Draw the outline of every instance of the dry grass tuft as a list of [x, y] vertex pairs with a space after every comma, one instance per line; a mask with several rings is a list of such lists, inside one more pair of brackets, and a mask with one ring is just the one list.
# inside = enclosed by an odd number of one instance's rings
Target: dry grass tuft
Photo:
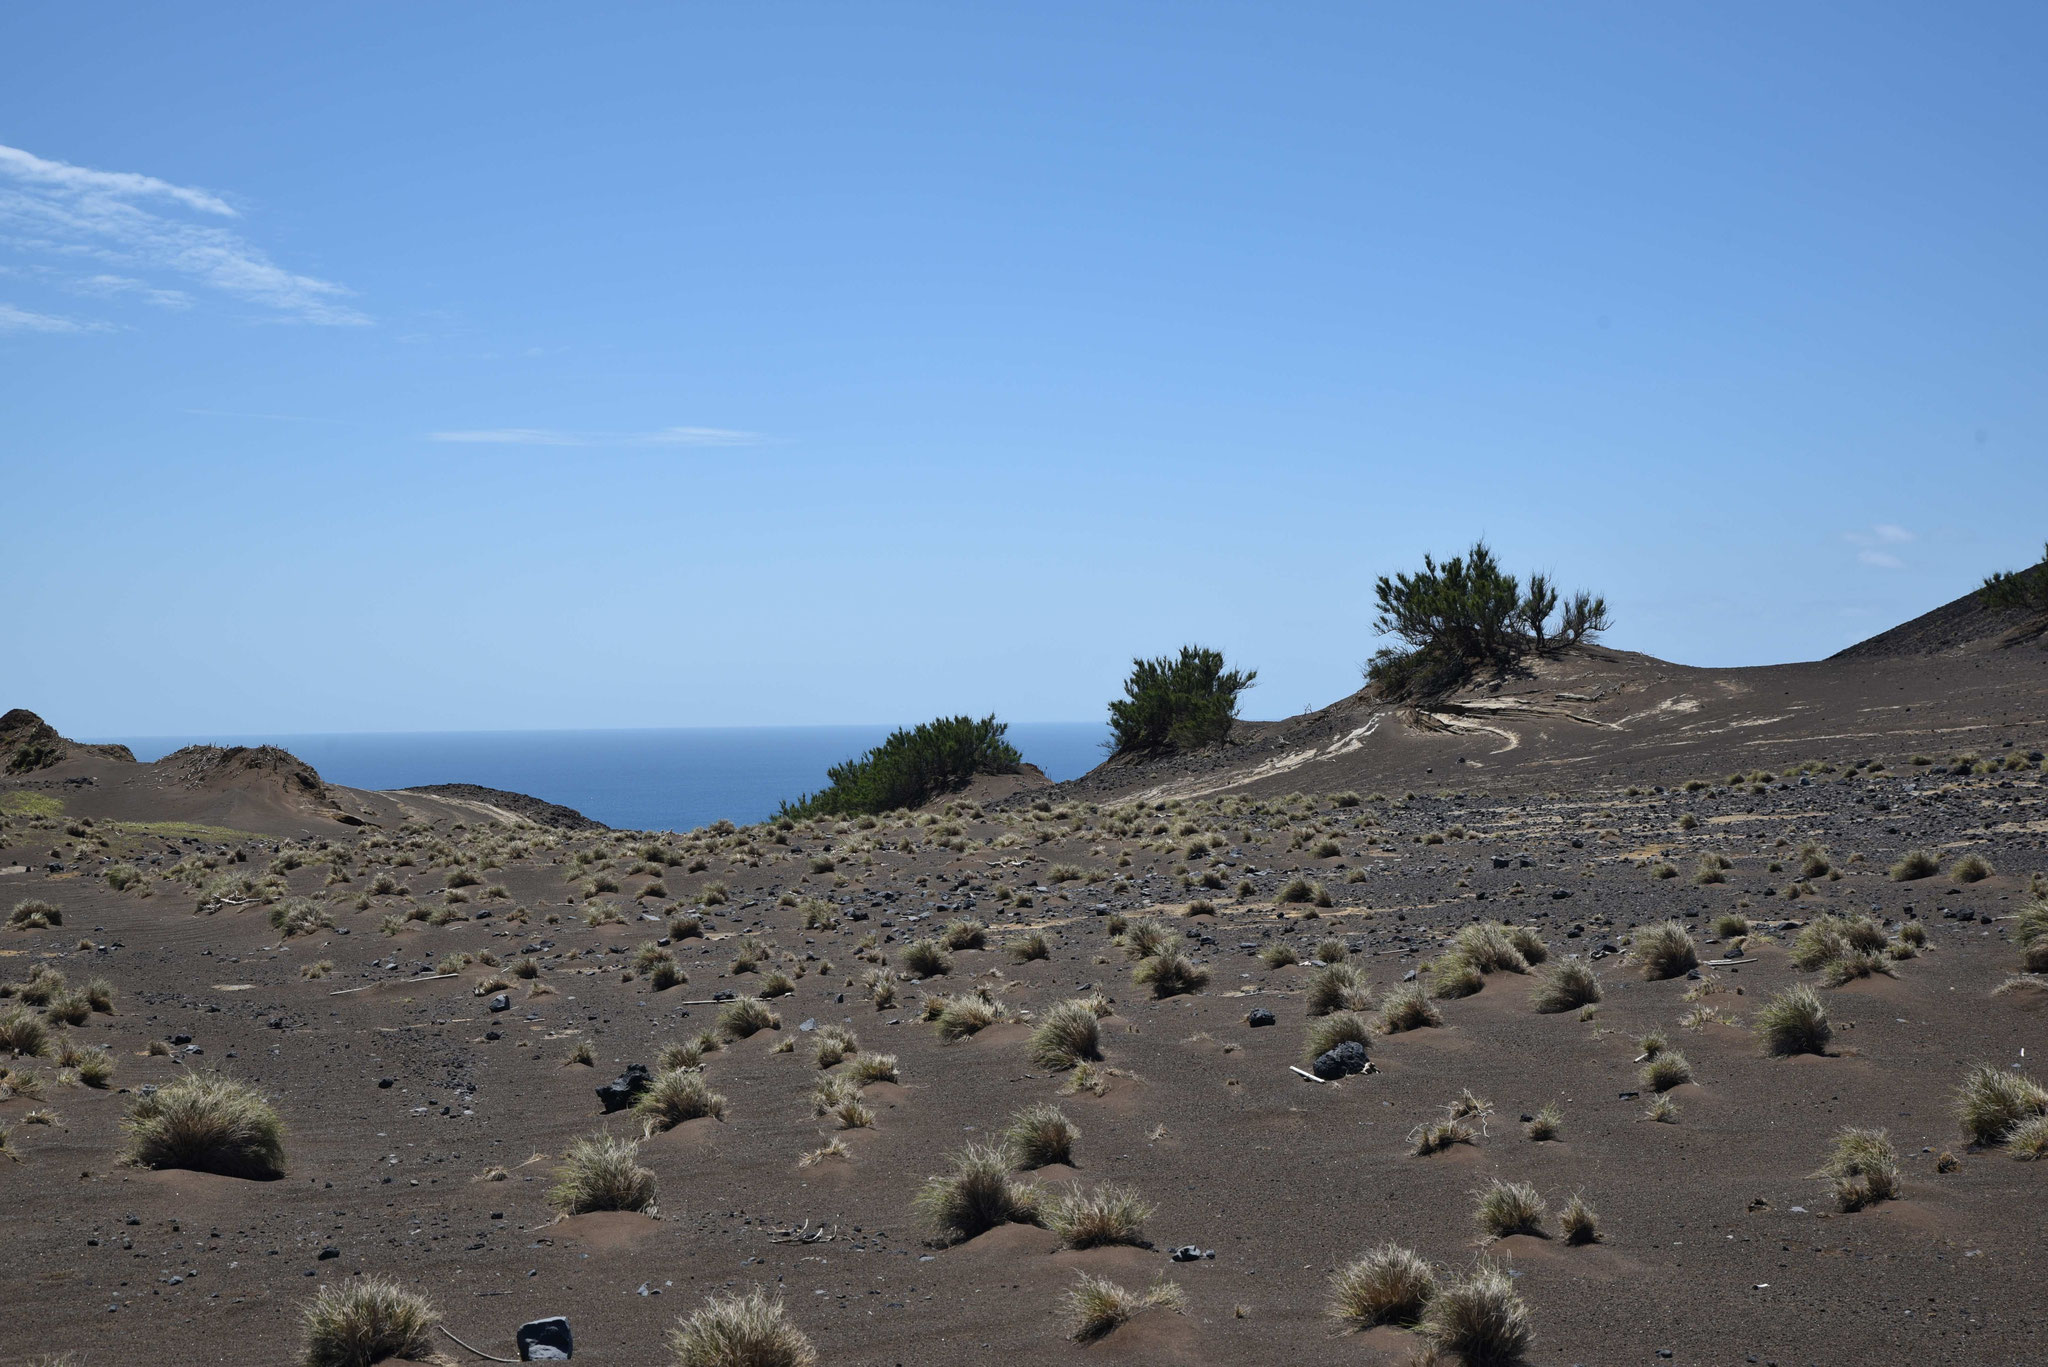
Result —
[[1560, 1225], [1564, 1240], [1568, 1245], [1579, 1246], [1600, 1241], [1598, 1214], [1584, 1199], [1582, 1195], [1575, 1194], [1568, 1202], [1560, 1214]]
[[1062, 1002], [1049, 1009], [1033, 1028], [1029, 1042], [1030, 1057], [1037, 1066], [1051, 1070], [1067, 1069], [1084, 1060], [1099, 1061], [1102, 1057], [1098, 1016], [1086, 1001], [1074, 999]]
[[1885, 1130], [1846, 1126], [1837, 1133], [1828, 1160], [1819, 1174], [1831, 1180], [1833, 1194], [1841, 1211], [1852, 1212], [1883, 1201], [1894, 1199], [1899, 1195], [1899, 1170], [1896, 1150]]
[[1757, 1012], [1755, 1030], [1766, 1051], [1772, 1055], [1823, 1054], [1833, 1034], [1824, 1003], [1811, 988], [1801, 984], [1782, 991]]
[[1481, 1263], [1468, 1278], [1443, 1284], [1425, 1312], [1420, 1329], [1436, 1348], [1473, 1367], [1499, 1367], [1520, 1360], [1533, 1337], [1528, 1312], [1508, 1276], [1495, 1265]]
[[435, 1351], [431, 1333], [441, 1320], [436, 1308], [425, 1297], [406, 1291], [389, 1278], [369, 1276], [322, 1288], [303, 1313], [304, 1367], [371, 1367], [388, 1359], [428, 1360]]
[[1390, 1242], [1368, 1251], [1365, 1255], [1339, 1269], [1331, 1280], [1328, 1314], [1360, 1330], [1384, 1324], [1412, 1326], [1419, 1322], [1440, 1288], [1437, 1274], [1431, 1265], [1416, 1252]]
[[928, 1178], [913, 1205], [938, 1239], [947, 1242], [964, 1241], [1005, 1223], [1040, 1223], [1040, 1193], [1011, 1175], [1011, 1155], [1003, 1146], [970, 1143], [954, 1159], [951, 1173]]
[[1682, 923], [1668, 920], [1661, 925], [1638, 932], [1630, 951], [1630, 958], [1641, 970], [1647, 980], [1655, 981], [1677, 977], [1696, 967], [1698, 963], [1696, 951]]
[[1661, 1093], [1694, 1080], [1693, 1071], [1684, 1054], [1678, 1050], [1665, 1049], [1655, 1054], [1642, 1068], [1638, 1074], [1640, 1085], [1645, 1089]]
[[1324, 1016], [1338, 1010], [1363, 1011], [1369, 1007], [1372, 993], [1364, 970], [1348, 962], [1328, 962], [1309, 975], [1304, 990], [1305, 1007], [1309, 1016]]
[[1198, 991], [1210, 982], [1210, 972], [1177, 950], [1167, 949], [1141, 961], [1133, 970], [1132, 977], [1136, 985], [1150, 988], [1155, 999], [1163, 999]]
[[813, 1342], [790, 1321], [781, 1298], [758, 1287], [748, 1293], [715, 1295], [707, 1299], [705, 1306], [680, 1322], [670, 1333], [667, 1341], [675, 1367], [814, 1367], [818, 1360]]
[[1044, 1222], [1068, 1248], [1079, 1249], [1108, 1246], [1150, 1247], [1143, 1234], [1143, 1224], [1153, 1213], [1153, 1207], [1142, 1200], [1134, 1190], [1117, 1184], [1101, 1184], [1085, 1194], [1076, 1188], [1052, 1201], [1045, 1209]]
[[1003, 1143], [1017, 1167], [1029, 1170], [1053, 1164], [1073, 1165], [1073, 1147], [1082, 1133], [1058, 1107], [1049, 1103], [1036, 1103], [1017, 1113], [1003, 1134]]
[[741, 996], [728, 1003], [721, 1009], [717, 1018], [718, 1028], [732, 1039], [745, 1039], [764, 1029], [780, 1029], [781, 1019], [760, 997]]
[[1477, 1191], [1478, 1203], [1475, 1210], [1475, 1220], [1490, 1237], [1497, 1239], [1519, 1234], [1548, 1237], [1542, 1225], [1548, 1214], [1547, 1204], [1531, 1184], [1494, 1179], [1488, 1186]]
[[1597, 976], [1587, 964], [1577, 960], [1565, 960], [1544, 973], [1531, 994], [1531, 1001], [1537, 1013], [1554, 1014], [1575, 1010], [1602, 1000], [1602, 990]]
[[1176, 1284], [1159, 1279], [1143, 1292], [1134, 1292], [1108, 1280], [1083, 1273], [1074, 1289], [1067, 1294], [1073, 1318], [1072, 1339], [1085, 1343], [1099, 1340], [1138, 1315], [1157, 1308], [1179, 1313], [1185, 1308], [1185, 1296]]
[[1373, 1025], [1380, 1033], [1393, 1034], [1421, 1028], [1441, 1027], [1443, 1021], [1441, 1013], [1425, 992], [1417, 984], [1407, 984], [1390, 993], [1384, 1000]]
[[129, 1138], [125, 1161], [139, 1167], [188, 1169], [250, 1179], [268, 1179], [284, 1175], [283, 1124], [259, 1091], [247, 1084], [216, 1073], [192, 1073], [159, 1087], [153, 1094], [137, 1097], [122, 1124]]
[[598, 1133], [571, 1142], [547, 1199], [559, 1210], [570, 1215], [601, 1211], [651, 1211], [656, 1198], [655, 1173], [637, 1162], [638, 1143]]
[[635, 1103], [634, 1110], [641, 1117], [644, 1137], [665, 1131], [690, 1120], [706, 1117], [724, 1120], [728, 1100], [722, 1095], [710, 1090], [701, 1073], [680, 1068], [660, 1072]]
[[2048, 1090], [2024, 1074], [1987, 1062], [1974, 1065], [1959, 1086], [1954, 1101], [1955, 1113], [1966, 1136], [1974, 1143], [1987, 1146], [2003, 1143], [2023, 1124], [2048, 1114]]

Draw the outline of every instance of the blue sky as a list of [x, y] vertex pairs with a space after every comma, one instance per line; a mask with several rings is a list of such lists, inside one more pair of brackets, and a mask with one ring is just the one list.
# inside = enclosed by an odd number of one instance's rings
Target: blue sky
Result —
[[872, 5], [179, 7], [38, 5], [0, 12], [0, 389], [5, 619], [0, 704], [35, 707], [75, 735], [906, 721], [964, 709], [1033, 720], [1096, 719], [1133, 656], [1200, 640], [1261, 671], [1247, 714], [1280, 716], [1348, 694], [1372, 649], [1371, 578], [1485, 534], [1509, 563], [1607, 593], [1616, 645], [1698, 664], [1758, 663], [1821, 656], [2037, 556], [2048, 531], [2048, 177], [2048, 11], [2036, 5]]

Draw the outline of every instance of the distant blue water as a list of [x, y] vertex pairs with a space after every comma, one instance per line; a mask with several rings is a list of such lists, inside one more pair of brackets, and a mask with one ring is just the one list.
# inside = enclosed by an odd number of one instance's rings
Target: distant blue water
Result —
[[[779, 802], [825, 786], [827, 768], [876, 745], [894, 728], [885, 725], [570, 731], [107, 737], [129, 745], [139, 760], [152, 761], [186, 744], [278, 745], [309, 763], [329, 782], [364, 789], [388, 789], [461, 781], [518, 792], [561, 803], [618, 829], [686, 830], [724, 818], [744, 824], [772, 816]], [[1077, 777], [1103, 760], [1107, 726], [1089, 723], [1012, 723], [1007, 734], [1012, 744], [1056, 781]]]

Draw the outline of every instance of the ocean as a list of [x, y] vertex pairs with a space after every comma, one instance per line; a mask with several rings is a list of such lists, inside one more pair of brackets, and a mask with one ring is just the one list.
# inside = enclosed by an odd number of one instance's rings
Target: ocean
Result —
[[[103, 737], [129, 745], [139, 760], [152, 761], [188, 744], [278, 745], [308, 762], [329, 782], [364, 789], [390, 789], [461, 781], [518, 792], [566, 805], [614, 828], [682, 831], [725, 818], [744, 825], [771, 816], [780, 802], [826, 786], [826, 769], [881, 742], [893, 728], [888, 725], [556, 731]], [[1054, 781], [1076, 777], [1102, 762], [1107, 726], [1094, 723], [1012, 723], [1007, 739]]]

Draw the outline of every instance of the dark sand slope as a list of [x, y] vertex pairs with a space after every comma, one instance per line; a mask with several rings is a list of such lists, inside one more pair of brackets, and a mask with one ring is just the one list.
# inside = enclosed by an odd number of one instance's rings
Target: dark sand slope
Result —
[[1538, 659], [1516, 676], [1479, 683], [1425, 708], [1390, 707], [1364, 691], [1320, 711], [1275, 723], [1240, 723], [1224, 749], [1156, 764], [1108, 764], [1070, 786], [1075, 795], [1147, 799], [1208, 794], [1363, 791], [1462, 785], [1529, 791], [1605, 782], [1655, 782], [1679, 770], [1703, 774], [1784, 765], [1823, 755], [1848, 758], [1969, 749], [1991, 734], [2040, 744], [2048, 729], [2048, 619], [1982, 610], [1972, 594], [1820, 662], [1734, 669], [1695, 668], [1595, 646]]
[[[1949, 1100], [1973, 1062], [2048, 1076], [2048, 987], [1999, 988], [2020, 966], [2013, 921], [2048, 862], [2048, 793], [2041, 768], [2048, 656], [1998, 629], [1921, 654], [1874, 654], [1767, 670], [1691, 670], [1617, 652], [1582, 652], [1413, 718], [1356, 699], [1212, 755], [888, 819], [645, 836], [536, 826], [500, 803], [336, 790], [277, 755], [207, 756], [152, 767], [78, 750], [0, 782], [0, 908], [33, 896], [62, 908], [61, 926], [0, 930], [0, 982], [23, 983], [37, 967], [113, 984], [113, 1008], [62, 1031], [116, 1060], [107, 1088], [68, 1085], [59, 1059], [1, 1060], [42, 1093], [0, 1100], [16, 1161], [0, 1158], [10, 1313], [0, 1362], [71, 1350], [84, 1362], [293, 1362], [301, 1307], [318, 1288], [376, 1272], [432, 1297], [457, 1335], [503, 1357], [522, 1319], [569, 1315], [582, 1362], [660, 1363], [664, 1331], [711, 1293], [768, 1286], [829, 1364], [1402, 1364], [1423, 1348], [1407, 1330], [1347, 1333], [1323, 1312], [1333, 1270], [1390, 1238], [1456, 1270], [1485, 1255], [1508, 1265], [1535, 1325], [1529, 1363], [2021, 1364], [2039, 1361], [2048, 1322], [2038, 1284], [2048, 1167], [1965, 1142]], [[1115, 1181], [1149, 1201], [1148, 1248], [1061, 1249], [1052, 1231], [1013, 1224], [949, 1248], [929, 1244], [910, 1207], [923, 1180], [1030, 1102], [1056, 1102], [1081, 1130], [1074, 1165], [1024, 1175], [1050, 1193]], [[659, 1214], [556, 1217], [545, 1198], [558, 1157], [581, 1134], [638, 1134], [631, 1116], [601, 1117], [593, 1087], [716, 1024], [715, 992], [772, 990], [781, 1025], [704, 1055], [704, 1077], [728, 1108], [647, 1140]], [[1531, 927], [1552, 961], [1438, 1004], [1442, 1025], [1370, 1039], [1374, 1072], [1325, 1086], [1301, 1080], [1311, 966], [1273, 962], [1340, 939], [1380, 1003], [1482, 918]], [[120, 1118], [142, 1089], [211, 1065], [261, 1087], [287, 1123], [288, 1175], [269, 1183], [123, 1166]], [[820, 1075], [806, 1023], [842, 1025], [897, 1061], [899, 1081], [863, 1088], [874, 1125], [841, 1132], [809, 1104]], [[1925, 948], [1836, 988], [1790, 960], [1800, 926], [1824, 915], [1868, 915], [1894, 937], [1924, 926]], [[1844, 1214], [1816, 1173], [1841, 1125], [1886, 1127], [1899, 1154], [1900, 1199]], [[1088, 991], [1108, 995], [1101, 1095], [1032, 1060], [1029, 1021]], [[1186, 1313], [1153, 1310], [1087, 1348], [1069, 1341], [1064, 1293], [1084, 1271], [1138, 1290], [1162, 1275], [1185, 1290]], [[1818, 989], [1835, 1032], [1827, 1056], [1765, 1057], [1752, 1030], [1760, 1006], [1795, 982]], [[1131, 980], [1135, 948], [1117, 921], [1150, 916], [1209, 977], [1197, 992], [1157, 1000]], [[1549, 1204], [1548, 1238], [1484, 1239], [1471, 1193], [1495, 1177], [1534, 1184]], [[963, 916], [988, 921], [987, 948], [953, 950], [945, 976], [915, 984], [895, 973], [906, 945]], [[920, 998], [982, 986], [1008, 1018], [951, 1044], [921, 1019]], [[1406, 1137], [1466, 1089], [1493, 1103], [1469, 1143], [1418, 1159]], [[1652, 1031], [1691, 1061], [1670, 1123], [1648, 1120], [1639, 1058]], [[1601, 978], [1597, 1010], [1538, 1015], [1529, 997], [1544, 969], [1576, 957]], [[1681, 924], [1699, 972], [1651, 982], [1623, 953], [1646, 926]], [[687, 906], [709, 931], [668, 944], [688, 982], [657, 992], [633, 960]], [[1601, 1242], [1567, 1247], [1555, 1213], [1576, 1192], [1600, 1211]], [[1934, 877], [1893, 882], [1886, 869], [1912, 848], [1939, 856]], [[1563, 1112], [1557, 1141], [1532, 1142], [1519, 1120], [1551, 1102]], [[234, 825], [262, 837], [121, 824], [141, 819]], [[1757, 931], [1737, 956], [1715, 919], [1738, 911]], [[286, 937], [270, 915], [312, 909], [329, 923]], [[1049, 955], [1020, 962], [1001, 948], [1037, 929]], [[1278, 901], [1295, 878], [1321, 888], [1329, 906]], [[863, 982], [881, 967], [898, 1000], [879, 1008]], [[1800, 876], [1806, 843], [1825, 846], [1827, 868]], [[1169, 1262], [1177, 1244], [1215, 1250], [1213, 1261]], [[103, 873], [118, 861], [142, 876], [118, 892]], [[1969, 883], [1952, 875], [1973, 854], [1994, 871]], [[764, 961], [737, 972], [736, 950], [757, 941]], [[799, 1164], [837, 1136], [848, 1154]], [[1212, 795], [1123, 801], [1144, 790]]]

